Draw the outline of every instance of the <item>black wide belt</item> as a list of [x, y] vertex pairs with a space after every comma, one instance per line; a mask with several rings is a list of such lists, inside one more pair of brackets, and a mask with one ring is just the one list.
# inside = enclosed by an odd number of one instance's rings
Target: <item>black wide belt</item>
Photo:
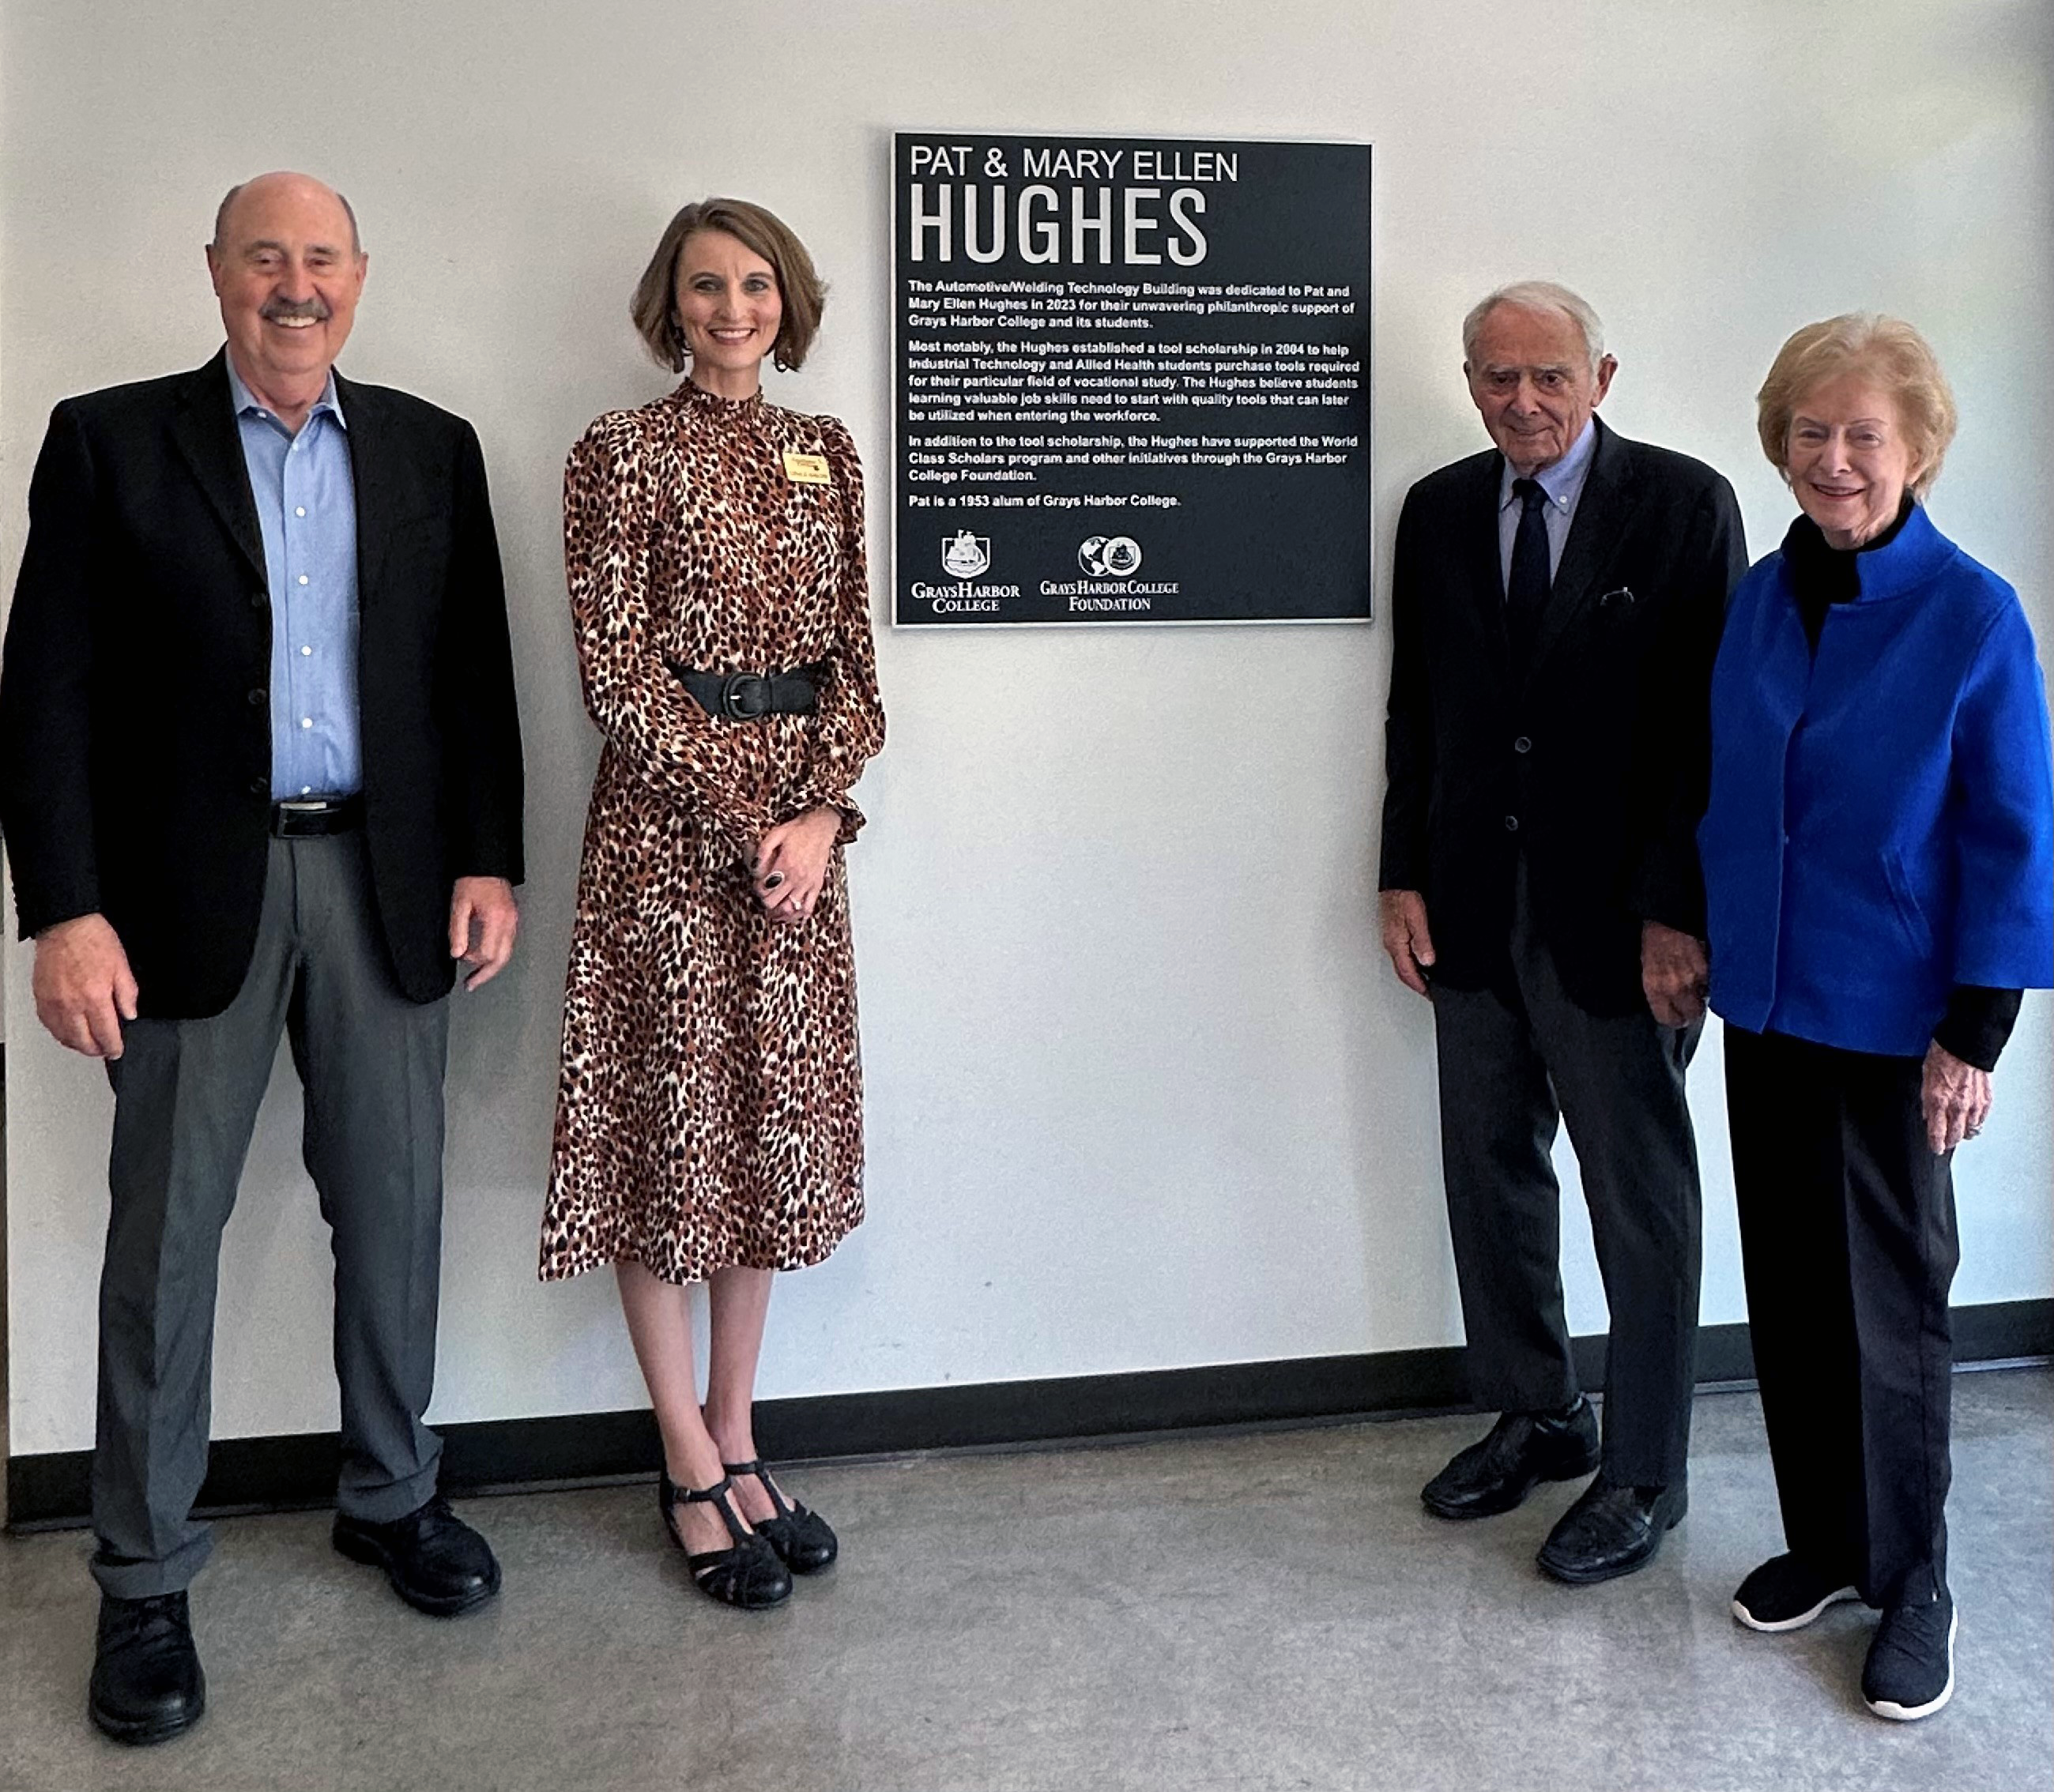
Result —
[[818, 662], [789, 672], [720, 674], [691, 670], [666, 660], [671, 670], [710, 717], [720, 720], [748, 721], [773, 713], [809, 714], [816, 709], [819, 685], [827, 672], [825, 662]]
[[291, 799], [273, 804], [270, 831], [274, 837], [287, 839], [322, 837], [344, 832], [361, 825], [364, 817], [363, 800], [360, 794], [340, 797]]

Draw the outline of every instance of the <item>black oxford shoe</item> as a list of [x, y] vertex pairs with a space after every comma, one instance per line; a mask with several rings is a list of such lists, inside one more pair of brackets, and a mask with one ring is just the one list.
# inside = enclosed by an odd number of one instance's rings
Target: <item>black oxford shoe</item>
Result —
[[1479, 1518], [1508, 1512], [1520, 1505], [1540, 1482], [1573, 1480], [1595, 1471], [1600, 1459], [1599, 1427], [1588, 1399], [1580, 1396], [1574, 1406], [1562, 1417], [1505, 1413], [1484, 1440], [1461, 1451], [1422, 1489], [1422, 1502], [1430, 1512], [1450, 1520]]
[[205, 1709], [205, 1680], [190, 1626], [187, 1594], [183, 1592], [131, 1601], [103, 1594], [98, 1619], [96, 1658], [89, 1688], [89, 1712], [94, 1726], [118, 1743], [141, 1746], [165, 1742], [190, 1728]]
[[395, 1590], [407, 1603], [430, 1615], [453, 1617], [490, 1601], [501, 1590], [501, 1570], [489, 1546], [478, 1533], [455, 1516], [445, 1498], [439, 1493], [413, 1513], [388, 1523], [373, 1523], [338, 1513], [332, 1537], [336, 1550], [352, 1560], [384, 1568]]
[[1654, 1558], [1663, 1536], [1681, 1520], [1688, 1507], [1686, 1488], [1649, 1488], [1613, 1485], [1601, 1479], [1588, 1487], [1556, 1523], [1537, 1554], [1538, 1565], [1553, 1578], [1573, 1585], [1594, 1584], [1634, 1572]]

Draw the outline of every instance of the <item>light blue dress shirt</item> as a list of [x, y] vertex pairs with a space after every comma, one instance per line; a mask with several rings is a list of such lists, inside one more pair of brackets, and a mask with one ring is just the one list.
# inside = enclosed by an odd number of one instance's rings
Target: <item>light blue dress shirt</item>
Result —
[[271, 607], [272, 793], [274, 800], [354, 794], [361, 789], [362, 767], [357, 673], [359, 627], [356, 513], [352, 462], [333, 377], [296, 435], [256, 399], [239, 377], [230, 359], [227, 377], [262, 534]]
[[[1584, 426], [1567, 452], [1555, 462], [1533, 475], [1547, 499], [1542, 511], [1549, 548], [1551, 578], [1557, 569], [1595, 453], [1596, 434], [1594, 419], [1587, 419]], [[1499, 517], [1501, 586], [1509, 588], [1511, 562], [1522, 503], [1512, 490], [1517, 475], [1508, 462], [1502, 469]]]

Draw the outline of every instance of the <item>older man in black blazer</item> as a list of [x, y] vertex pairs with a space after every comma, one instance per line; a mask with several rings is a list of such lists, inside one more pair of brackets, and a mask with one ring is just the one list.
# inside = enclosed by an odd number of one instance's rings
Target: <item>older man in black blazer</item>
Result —
[[[1746, 564], [1740, 517], [1728, 482], [1697, 461], [1613, 434], [1595, 416], [1615, 370], [1589, 306], [1562, 287], [1529, 281], [1490, 294], [1464, 322], [1465, 374], [1495, 449], [1444, 467], [1412, 487], [1397, 529], [1380, 905], [1383, 943], [1399, 978], [1434, 1004], [1444, 1173], [1474, 1398], [1501, 1416], [1487, 1438], [1459, 1453], [1422, 1491], [1429, 1510], [1454, 1519], [1510, 1511], [1540, 1483], [1598, 1473], [1541, 1547], [1541, 1567], [1569, 1583], [1600, 1582], [1643, 1566], [1683, 1512], [1699, 1275], [1699, 1184], [1684, 1077], [1702, 1024], [1704, 900], [1692, 835], [1706, 778], [1708, 684], [1728, 594]], [[1576, 1152], [1612, 1321], [1602, 1439], [1572, 1364], [1559, 1271], [1559, 1193], [1549, 1153], [1563, 1119]]]
[[251, 180], [224, 201], [207, 255], [227, 337], [225, 350], [195, 372], [85, 395], [57, 407], [30, 486], [29, 536], [0, 670], [0, 804], [41, 1019], [62, 1044], [105, 1060], [116, 1096], [92, 1492], [101, 1608], [89, 1714], [117, 1740], [156, 1743], [189, 1727], [205, 1702], [185, 1593], [209, 1546], [191, 1511], [207, 1468], [211, 1343], [219, 1241], [281, 1034], [289, 1036], [305, 1093], [305, 1156], [333, 1234], [342, 1461], [334, 1542], [422, 1610], [454, 1615], [493, 1597], [500, 1571], [485, 1541], [451, 1514], [438, 1491], [439, 1441], [421, 1423], [432, 1381], [439, 1258], [447, 999], [460, 959], [479, 985], [511, 956], [521, 861], [521, 767], [502, 576], [478, 440], [464, 422], [408, 395], [334, 375], [368, 265], [341, 196], [302, 175]]

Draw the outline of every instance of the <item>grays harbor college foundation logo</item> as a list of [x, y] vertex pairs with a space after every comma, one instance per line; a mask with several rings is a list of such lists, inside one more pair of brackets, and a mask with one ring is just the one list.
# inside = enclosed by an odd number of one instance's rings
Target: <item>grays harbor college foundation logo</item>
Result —
[[990, 568], [991, 556], [990, 538], [979, 536], [966, 529], [942, 539], [941, 561], [944, 571], [951, 576], [963, 580], [974, 580]]
[[1125, 580], [1138, 573], [1142, 563], [1142, 551], [1137, 541], [1124, 536], [1109, 538], [1095, 536], [1081, 543], [1076, 556], [1081, 570], [1089, 577]]

